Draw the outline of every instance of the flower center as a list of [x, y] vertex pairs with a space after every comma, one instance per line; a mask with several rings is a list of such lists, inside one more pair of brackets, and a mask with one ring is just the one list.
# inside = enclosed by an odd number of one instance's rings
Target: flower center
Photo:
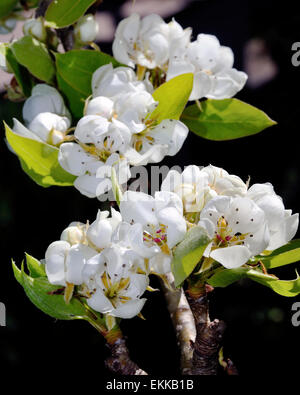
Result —
[[217, 224], [217, 228], [215, 232], [215, 236], [213, 240], [213, 245], [215, 248], [218, 247], [226, 247], [236, 245], [243, 245], [246, 238], [249, 234], [250, 233], [245, 233], [243, 234], [239, 232], [234, 233], [233, 235], [233, 230], [228, 226], [228, 222], [223, 215], [218, 220]]
[[130, 283], [130, 279], [129, 277], [125, 278], [122, 277], [120, 280], [113, 282], [110, 277], [110, 275], [106, 272], [105, 272], [101, 275], [101, 279], [105, 289], [103, 289], [105, 295], [110, 301], [114, 307], [115, 308], [116, 308], [117, 302], [125, 303], [132, 298], [122, 295], [122, 291], [127, 290]]
[[151, 246], [156, 245], [160, 247], [163, 253], [170, 255], [170, 250], [167, 244], [167, 235], [166, 231], [167, 227], [165, 225], [161, 224], [157, 230], [154, 226], [149, 230], [151, 231], [144, 231], [143, 234], [143, 240], [148, 244], [153, 245]]

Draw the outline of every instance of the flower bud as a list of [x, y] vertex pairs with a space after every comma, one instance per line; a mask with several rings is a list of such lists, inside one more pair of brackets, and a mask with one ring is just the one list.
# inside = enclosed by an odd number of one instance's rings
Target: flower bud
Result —
[[99, 28], [94, 16], [90, 14], [88, 14], [80, 18], [75, 27], [74, 31], [76, 39], [81, 44], [93, 42], [96, 38]]
[[35, 38], [40, 41], [44, 42], [46, 39], [47, 35], [42, 16], [38, 18], [36, 19], [30, 19], [25, 22], [23, 27], [23, 31], [25, 35], [29, 35]]
[[63, 99], [59, 92], [53, 87], [46, 84], [37, 84], [33, 89], [30, 97], [26, 101], [23, 107], [23, 118], [27, 126], [38, 114], [46, 112], [56, 114], [62, 117], [66, 117], [71, 120], [70, 114], [64, 103]]
[[67, 242], [72, 245], [77, 244], [83, 243], [83, 242], [85, 238], [85, 233], [83, 229], [84, 225], [83, 223], [77, 222], [72, 222], [62, 233], [60, 239]]
[[55, 114], [46, 112], [45, 113], [41, 113], [37, 115], [29, 125], [29, 130], [36, 134], [41, 140], [48, 143], [52, 145], [56, 145], [62, 142], [65, 136], [65, 132], [66, 132], [70, 125], [69, 119], [66, 117], [61, 117]]

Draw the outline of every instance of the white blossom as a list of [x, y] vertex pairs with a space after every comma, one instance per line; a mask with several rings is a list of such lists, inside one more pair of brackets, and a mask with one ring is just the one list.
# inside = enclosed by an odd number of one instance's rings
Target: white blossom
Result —
[[135, 67], [136, 64], [152, 69], [164, 66], [168, 60], [169, 54], [168, 25], [167, 25], [160, 16], [153, 14], [146, 16], [141, 20], [139, 15], [133, 13], [130, 17], [126, 18], [120, 22], [117, 28], [113, 45], [113, 52], [114, 56], [118, 61], [131, 67]]
[[75, 26], [74, 31], [75, 36], [78, 41], [78, 42], [83, 44], [87, 43], [87, 44], [92, 42], [96, 39], [98, 31], [99, 31], [99, 27], [95, 18], [94, 15], [90, 14], [86, 14], [79, 19]]
[[[99, 96], [91, 100], [87, 105], [86, 112], [94, 122], [97, 122], [97, 118], [106, 117], [107, 121], [113, 123], [115, 130], [119, 132], [119, 136], [126, 136], [123, 146], [118, 149], [128, 160], [131, 165], [144, 165], [148, 163], [158, 163], [167, 155], [174, 156], [181, 148], [188, 134], [188, 128], [180, 121], [169, 119], [164, 120], [157, 124], [157, 122], [148, 120], [148, 114], [151, 114], [157, 105], [151, 94], [145, 91], [139, 91], [121, 94], [114, 100]], [[93, 131], [93, 126], [88, 129]], [[121, 140], [115, 138], [114, 141]]]
[[147, 287], [149, 282], [148, 277], [133, 270], [133, 263], [137, 260], [141, 259], [135, 253], [117, 245], [113, 245], [105, 249], [99, 254], [90, 259], [84, 267], [83, 272], [83, 277], [87, 289], [84, 290], [87, 297], [87, 304], [96, 311], [116, 317], [125, 318], [131, 318], [139, 314], [146, 300], [145, 298], [141, 298]]
[[115, 153], [109, 155], [104, 161], [100, 159], [96, 152], [93, 154], [86, 150], [76, 143], [63, 143], [60, 147], [58, 158], [60, 164], [62, 168], [71, 174], [77, 176], [74, 185], [83, 195], [92, 198], [103, 195], [110, 190], [112, 186], [111, 181], [111, 172], [113, 166], [116, 171], [119, 183], [122, 184], [126, 182], [130, 177], [129, 165], [126, 159], [121, 157]]
[[71, 116], [68, 109], [65, 105], [62, 97], [58, 91], [53, 87], [46, 84], [37, 84], [32, 90], [31, 95], [25, 102], [23, 108], [23, 118], [27, 126], [28, 126], [35, 117], [41, 113], [52, 113], [58, 115], [62, 117], [66, 117], [71, 121]]
[[38, 114], [29, 124], [27, 128], [16, 119], [13, 119], [14, 123], [13, 127], [13, 131], [21, 136], [25, 137], [52, 145], [59, 145], [64, 139], [66, 135], [67, 131], [70, 126], [70, 120], [66, 117], [62, 117], [52, 113], [45, 113], [47, 112]]
[[196, 100], [205, 97], [215, 99], [223, 99], [233, 97], [237, 92], [241, 90], [247, 81], [247, 77], [246, 73], [237, 70], [233, 68], [234, 58], [233, 52], [229, 47], [221, 46], [218, 40], [215, 36], [206, 34], [199, 34], [196, 41], [189, 44], [186, 50], [177, 53], [171, 57], [168, 68], [167, 76], [167, 80], [184, 73], [194, 73], [194, 82], [193, 89], [190, 96], [190, 100]]
[[98, 96], [104, 96], [108, 98], [115, 98], [124, 93], [144, 91], [151, 93], [153, 92], [153, 86], [147, 78], [143, 81], [138, 80], [136, 73], [132, 69], [128, 67], [119, 67], [113, 68], [112, 63], [99, 67], [93, 74], [92, 79], [92, 90], [94, 98]]
[[250, 199], [246, 197], [237, 197], [217, 196], [209, 201], [203, 209], [200, 215], [199, 225], [205, 228], [212, 240], [205, 252], [204, 256], [212, 258], [227, 268], [237, 268], [248, 262], [250, 258], [263, 252], [269, 244], [270, 238], [269, 230], [266, 217], [264, 211], [260, 208]]
[[250, 187], [246, 196], [251, 199], [264, 211], [270, 232], [271, 239], [269, 244], [266, 249], [271, 251], [280, 247], [288, 243], [295, 235], [297, 231], [299, 222], [299, 214], [292, 214], [292, 210], [286, 210], [281, 197], [276, 194], [273, 187], [269, 182], [264, 184], [255, 184]]
[[187, 230], [186, 222], [183, 216], [183, 210], [182, 203], [176, 194], [168, 192], [156, 192], [155, 197], [139, 192], [128, 191], [124, 193], [123, 198], [120, 204], [120, 210], [123, 221], [127, 222], [127, 230], [122, 223], [123, 229], [119, 230], [119, 239], [129, 246], [141, 256], [149, 261], [149, 269], [158, 274], [164, 274], [171, 271], [172, 250], [184, 237]]
[[95, 250], [86, 245], [80, 244], [76, 244], [72, 245], [66, 241], [59, 240], [51, 243], [46, 252], [45, 257], [45, 268], [48, 279], [51, 284], [66, 286], [68, 284], [79, 285], [83, 283], [82, 270], [87, 260], [97, 254]]
[[45, 41], [47, 36], [46, 29], [44, 25], [44, 21], [42, 17], [38, 17], [40, 18], [34, 19], [34, 18], [26, 20], [23, 26], [23, 31], [25, 35], [30, 35], [42, 42], [44, 42]]
[[89, 226], [86, 234], [88, 241], [94, 246], [99, 249], [107, 248], [110, 245], [113, 233], [122, 220], [121, 214], [117, 211], [111, 207], [111, 217], [109, 218], [109, 211], [98, 211], [97, 217], [95, 221]]
[[245, 196], [247, 191], [247, 185], [238, 177], [234, 175], [230, 175], [226, 170], [210, 165], [203, 168], [191, 165], [186, 167], [184, 171], [180, 174], [178, 171], [174, 170], [169, 171], [161, 186], [161, 191], [168, 191], [176, 193], [182, 200], [185, 213], [199, 213], [210, 199], [219, 195], [228, 196]]

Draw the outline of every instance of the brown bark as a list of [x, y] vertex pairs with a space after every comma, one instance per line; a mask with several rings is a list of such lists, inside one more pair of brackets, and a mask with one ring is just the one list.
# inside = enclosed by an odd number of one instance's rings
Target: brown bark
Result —
[[182, 288], [178, 289], [175, 289], [174, 284], [174, 276], [169, 272], [166, 276], [169, 283], [174, 287], [174, 291], [167, 288], [163, 281], [161, 281], [162, 290], [165, 296], [169, 313], [172, 320], [181, 354], [181, 372], [185, 375], [190, 374], [193, 364], [193, 347], [196, 337], [196, 330], [194, 318]]
[[60, 39], [64, 49], [66, 52], [72, 50], [74, 45], [74, 41], [73, 26], [69, 26], [69, 27], [58, 29], [56, 30], [57, 34], [57, 35]]
[[42, 2], [41, 0], [37, 9], [36, 8], [35, 17], [37, 18], [41, 16], [45, 16], [46, 11], [48, 7], [52, 1], [53, 0], [42, 0]]
[[194, 375], [217, 375], [219, 366], [218, 357], [220, 346], [225, 329], [225, 323], [216, 319], [211, 322], [209, 316], [208, 301], [205, 289], [201, 295], [195, 298], [187, 293], [187, 299], [193, 313], [195, 321], [197, 333], [194, 345], [193, 360], [193, 365], [189, 374]]
[[147, 373], [138, 367], [138, 365], [131, 360], [129, 354], [125, 341], [125, 340], [120, 338], [112, 344], [109, 343], [107, 344], [110, 350], [111, 355], [105, 362], [107, 368], [113, 372], [117, 374], [124, 375], [147, 375]]

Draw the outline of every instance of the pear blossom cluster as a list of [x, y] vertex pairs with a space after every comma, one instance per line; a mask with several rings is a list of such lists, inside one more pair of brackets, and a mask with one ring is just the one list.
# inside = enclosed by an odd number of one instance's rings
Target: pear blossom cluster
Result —
[[215, 36], [207, 34], [199, 34], [195, 41], [191, 41], [192, 29], [188, 28], [184, 29], [173, 19], [170, 23], [166, 23], [160, 16], [154, 14], [146, 16], [142, 20], [138, 14], [132, 14], [131, 16], [121, 21], [117, 28], [113, 48], [114, 57], [119, 61], [133, 68], [136, 66], [152, 70], [159, 69], [165, 74], [166, 80], [185, 73], [194, 73], [194, 84], [189, 100], [198, 100], [202, 98], [223, 99], [232, 97], [243, 88], [247, 80], [247, 74], [233, 68], [234, 60], [233, 52], [229, 47], [221, 46], [219, 41]]
[[247, 263], [250, 258], [276, 249], [288, 243], [296, 234], [299, 222], [299, 214], [292, 214], [292, 210], [286, 210], [281, 197], [276, 194], [273, 187], [270, 183], [260, 184], [254, 184], [249, 188], [248, 183], [244, 183], [239, 177], [230, 174], [224, 170], [210, 165], [206, 167], [189, 166], [181, 173], [172, 170], [168, 174], [161, 187], [162, 191], [173, 191], [182, 201], [186, 220], [193, 226], [197, 225], [205, 228], [211, 240], [205, 251], [204, 256], [218, 262], [227, 268], [237, 268]]
[[165, 279], [165, 275], [171, 272], [171, 264], [176, 247], [185, 237], [189, 228], [199, 226], [206, 230], [210, 241], [205, 250], [202, 264], [207, 265], [216, 262], [230, 269], [241, 267], [249, 262], [254, 256], [261, 255], [287, 244], [294, 236], [298, 228], [299, 216], [285, 209], [282, 199], [277, 195], [270, 183], [255, 184], [250, 187], [237, 176], [230, 174], [223, 169], [210, 165], [206, 167], [189, 166], [181, 173], [171, 170], [163, 182], [160, 191], [151, 196], [142, 192], [126, 191], [123, 195], [118, 212], [112, 208], [110, 218], [108, 211], [99, 211], [96, 220], [92, 223], [73, 222], [63, 231], [59, 241], [53, 242], [47, 249], [45, 259], [46, 272], [50, 283], [65, 287], [64, 295], [67, 303], [75, 295], [85, 298], [88, 305], [93, 309], [110, 317], [130, 318], [140, 314], [146, 300], [143, 295], [146, 290], [151, 290], [149, 283], [149, 275], [153, 274]]
[[133, 69], [126, 67], [118, 67], [114, 69], [112, 65], [108, 64], [101, 67], [94, 72], [92, 79], [92, 97], [87, 100], [84, 115], [78, 123], [75, 129], [73, 142], [66, 142], [60, 145], [59, 161], [61, 166], [68, 172], [78, 177], [73, 184], [81, 193], [90, 198], [103, 195], [111, 189], [111, 169], [115, 169], [120, 184], [126, 183], [131, 175], [129, 166], [143, 165], [160, 162], [167, 155], [175, 155], [181, 148], [188, 134], [188, 128], [180, 121], [168, 119], [158, 123], [149, 117], [158, 104], [152, 97], [153, 87], [147, 77], [140, 81]]
[[186, 222], [183, 216], [183, 206], [177, 195], [170, 192], [159, 192], [153, 197], [141, 193], [127, 191], [120, 206], [120, 213], [112, 208], [110, 218], [108, 211], [99, 211], [96, 219], [91, 225], [78, 222], [73, 222], [63, 231], [59, 240], [50, 244], [45, 255], [45, 268], [49, 283], [64, 287], [64, 296], [67, 304], [75, 294], [85, 298], [87, 303], [92, 309], [111, 317], [130, 318], [139, 314], [146, 300], [142, 296], [149, 287], [149, 274], [155, 274], [161, 276], [171, 271], [172, 250], [184, 237], [187, 230]]
[[18, 119], [14, 119], [13, 131], [22, 136], [38, 141], [47, 143], [52, 145], [57, 146], [67, 137], [68, 131], [71, 125], [71, 116], [69, 111], [65, 104], [63, 99], [59, 92], [55, 88], [45, 84], [37, 84], [32, 90], [32, 94], [25, 102], [23, 108], [23, 117], [25, 124], [24, 126]]

